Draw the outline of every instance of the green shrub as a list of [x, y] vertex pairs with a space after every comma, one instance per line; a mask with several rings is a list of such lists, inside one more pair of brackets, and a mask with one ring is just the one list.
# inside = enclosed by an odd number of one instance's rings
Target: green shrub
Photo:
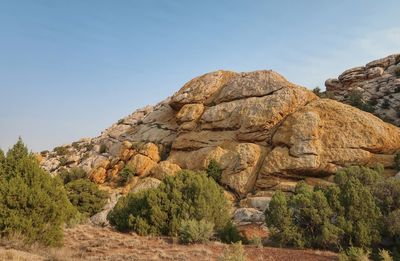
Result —
[[345, 251], [340, 253], [339, 257], [339, 261], [369, 261], [369, 258], [370, 252], [367, 251], [361, 248], [354, 247], [350, 247]]
[[59, 176], [63, 182], [65, 184], [80, 179], [84, 179], [88, 177], [87, 173], [81, 168], [73, 168], [69, 170], [64, 170], [60, 172]]
[[395, 164], [395, 168], [399, 171], [400, 171], [400, 152], [397, 152], [394, 159]]
[[78, 179], [68, 183], [66, 186], [67, 194], [70, 201], [81, 213], [87, 216], [91, 216], [101, 211], [105, 205], [107, 201], [108, 195], [105, 191], [100, 190], [97, 185], [86, 179]]
[[6, 158], [5, 157], [4, 153], [0, 148], [0, 177], [3, 176], [3, 167], [5, 163]]
[[75, 216], [77, 212], [68, 200], [67, 195], [62, 184], [59, 179], [50, 177], [50, 174], [41, 169], [34, 155], [30, 154], [21, 139], [7, 152], [2, 169], [2, 174], [0, 178], [0, 234], [3, 238], [15, 234], [20, 234], [24, 236], [29, 243], [36, 242], [52, 246], [61, 244], [63, 236], [63, 224]]
[[339, 188], [339, 192], [337, 200], [332, 200], [331, 205], [338, 204], [334, 209], [338, 216], [337, 221], [337, 226], [341, 228], [344, 232], [344, 236], [341, 243], [342, 246], [351, 246], [367, 248], [380, 241], [380, 237], [381, 221], [382, 215], [376, 203], [369, 186], [373, 184], [379, 177], [378, 173], [370, 169], [362, 167], [351, 167], [338, 172], [334, 179]]
[[337, 172], [334, 179], [336, 185], [325, 188], [313, 188], [301, 182], [296, 187], [295, 194], [287, 197], [281, 192], [275, 193], [266, 212], [266, 221], [271, 233], [271, 238], [277, 245], [286, 246], [319, 248], [336, 250], [353, 246], [367, 248], [380, 242], [382, 227], [382, 214], [372, 193], [375, 183], [381, 180], [380, 169], [375, 170], [362, 167], [350, 167]]
[[218, 237], [222, 242], [230, 244], [232, 243], [236, 243], [240, 241], [243, 241], [243, 237], [240, 235], [239, 231], [235, 225], [231, 222], [228, 222], [222, 229], [218, 231]]
[[255, 236], [257, 237], [252, 238], [249, 242], [250, 245], [253, 245], [258, 247], [259, 248], [263, 246], [262, 240], [261, 237]]
[[128, 165], [124, 167], [119, 174], [120, 176], [119, 180], [118, 182], [120, 186], [122, 186], [126, 184], [136, 175], [136, 171], [134, 167], [129, 165]]
[[91, 151], [93, 149], [94, 145], [90, 143], [88, 145], [87, 143], [84, 147], [86, 148], [86, 151]]
[[301, 235], [299, 230], [293, 222], [293, 217], [291, 209], [289, 209], [288, 200], [283, 192], [277, 191], [272, 198], [269, 204], [269, 208], [265, 211], [266, 221], [269, 228], [271, 235], [271, 240], [279, 246], [294, 246], [301, 247], [305, 245], [304, 240]]
[[315, 94], [319, 97], [321, 97], [321, 90], [318, 86], [316, 87], [312, 90], [314, 94]]
[[223, 254], [218, 260], [221, 261], [245, 261], [246, 259], [245, 252], [244, 254], [244, 249], [241, 242], [240, 241], [227, 248], [226, 248]]
[[181, 171], [175, 177], [167, 176], [158, 188], [152, 189], [137, 193], [130, 193], [126, 197], [120, 198], [114, 209], [109, 213], [108, 218], [111, 224], [121, 231], [134, 231], [141, 235], [153, 234], [156, 235], [171, 235], [176, 236], [181, 222], [189, 219], [204, 220], [214, 224], [217, 231], [223, 228], [229, 219], [228, 204], [221, 189], [215, 181], [204, 174], [190, 171]]
[[359, 108], [363, 105], [362, 96], [361, 92], [357, 91], [351, 91], [349, 94], [349, 98], [348, 98], [350, 105], [351, 105], [355, 107]]
[[381, 106], [382, 109], [389, 109], [391, 104], [390, 105], [390, 101], [388, 99], [384, 99], [384, 101]]
[[108, 151], [108, 147], [104, 144], [101, 144], [99, 149], [99, 153], [102, 154], [107, 152]]
[[67, 153], [68, 155], [68, 151], [67, 147], [61, 146], [57, 147], [55, 147], [54, 150], [57, 154], [57, 155], [62, 156], [66, 155]]
[[358, 91], [354, 90], [350, 92], [348, 100], [350, 105], [367, 112], [372, 112], [375, 110], [373, 106], [370, 104], [365, 102], [362, 98], [362, 93]]
[[59, 166], [65, 166], [67, 163], [67, 159], [65, 157], [61, 157], [59, 160], [60, 164], [59, 162]]
[[213, 232], [214, 225], [213, 223], [203, 220], [189, 219], [191, 220], [183, 220], [179, 228], [179, 234], [178, 234], [180, 242], [185, 244], [200, 243], [204, 243], [209, 241], [209, 239], [213, 236], [214, 230]]
[[212, 177], [216, 182], [220, 182], [222, 173], [222, 170], [217, 162], [213, 158], [209, 163], [206, 171], [209, 177]]
[[80, 149], [80, 142], [74, 142], [71, 144], [73, 148], [78, 149], [76, 150]]
[[375, 200], [381, 211], [383, 215], [383, 224], [381, 233], [383, 238], [386, 242], [393, 242], [392, 246], [400, 247], [400, 180], [393, 178], [384, 179], [380, 180], [377, 184], [373, 186], [372, 190]]
[[393, 261], [393, 259], [391, 255], [390, 256], [390, 252], [384, 249], [380, 249], [379, 252], [379, 257], [381, 261]]

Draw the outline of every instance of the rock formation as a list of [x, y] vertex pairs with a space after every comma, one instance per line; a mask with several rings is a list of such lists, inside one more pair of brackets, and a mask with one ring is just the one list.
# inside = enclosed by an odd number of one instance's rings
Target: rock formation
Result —
[[353, 68], [345, 71], [336, 79], [329, 79], [325, 82], [327, 93], [334, 99], [351, 104], [351, 103], [358, 102], [353, 99], [361, 99], [361, 102], [365, 103], [369, 110], [374, 114], [382, 119], [395, 125], [400, 126], [400, 54], [395, 54], [382, 59], [376, 60], [359, 67]]
[[[93, 181], [106, 185], [118, 184], [120, 171], [126, 166], [133, 167], [137, 176], [124, 188], [124, 192], [140, 190], [158, 185], [157, 181], [182, 169], [205, 170], [211, 160], [217, 161], [223, 171], [221, 183], [240, 200], [240, 207], [251, 207], [259, 211], [264, 210], [274, 190], [292, 191], [299, 179], [313, 185], [328, 185], [337, 169], [350, 165], [374, 166], [378, 163], [384, 164], [390, 175], [395, 153], [400, 149], [400, 129], [383, 121], [371, 114], [331, 99], [321, 99], [305, 88], [291, 83], [275, 72], [266, 70], [247, 73], [218, 71], [205, 74], [190, 81], [171, 97], [154, 106], [138, 110], [107, 129], [97, 138], [85, 139], [58, 148], [51, 152], [43, 152], [42, 166], [53, 173], [76, 165], [86, 169]], [[367, 66], [362, 70], [370, 72], [383, 68], [383, 76], [394, 70], [394, 64], [398, 62], [399, 56], [392, 56], [381, 62]], [[352, 82], [347, 73], [336, 82], [342, 92], [348, 87], [343, 82]], [[391, 74], [384, 79], [393, 83], [398, 79]], [[353, 76], [358, 79], [362, 76]]]

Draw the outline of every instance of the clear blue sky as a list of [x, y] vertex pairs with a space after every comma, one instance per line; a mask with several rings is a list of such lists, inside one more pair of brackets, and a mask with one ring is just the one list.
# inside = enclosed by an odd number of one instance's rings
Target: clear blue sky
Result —
[[144, 1], [58, 0], [0, 0], [0, 148], [7, 149], [20, 135], [32, 150], [39, 151], [86, 137], [97, 136], [102, 130], [139, 107], [157, 102], [172, 94], [193, 77], [217, 69], [248, 71], [263, 69], [272, 69], [282, 74], [291, 81], [311, 88], [323, 85], [326, 78], [335, 77], [344, 70], [393, 53], [400, 52], [400, 0], [315, 1], [257, 1], [215, 0], [203, 1], [174, 0]]

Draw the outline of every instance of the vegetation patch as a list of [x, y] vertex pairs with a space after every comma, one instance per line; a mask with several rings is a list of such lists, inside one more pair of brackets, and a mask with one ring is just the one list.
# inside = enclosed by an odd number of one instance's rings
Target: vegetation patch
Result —
[[[271, 233], [271, 238], [276, 245], [283, 246], [315, 248], [334, 250], [345, 249], [347, 257], [359, 248], [364, 249], [376, 249], [384, 243], [389, 248], [398, 250], [400, 239], [400, 181], [394, 178], [385, 179], [382, 175], [382, 167], [371, 169], [363, 167], [349, 167], [338, 172], [334, 177], [335, 185], [325, 188], [316, 187], [312, 188], [304, 183], [298, 183], [294, 195], [289, 196], [279, 191], [274, 195], [266, 212], [266, 221]], [[342, 259], [346, 261], [355, 259]]]
[[136, 193], [130, 193], [126, 197], [120, 198], [114, 209], [109, 213], [108, 218], [111, 224], [121, 231], [133, 231], [141, 235], [168, 235], [177, 236], [181, 225], [183, 221], [193, 219], [198, 221], [203, 220], [213, 224], [216, 231], [221, 230], [228, 222], [230, 218], [228, 208], [228, 204], [220, 187], [213, 179], [208, 177], [205, 173], [189, 171], [180, 171], [176, 176], [170, 176], [166, 177], [159, 187], [145, 191]]
[[54, 150], [58, 156], [63, 156], [67, 154], [68, 154], [68, 150], [67, 147], [61, 146], [57, 147], [55, 147]]
[[79, 211], [81, 213], [85, 216], [89, 217], [101, 211], [105, 205], [107, 201], [108, 197], [108, 193], [99, 189], [97, 185], [90, 181], [86, 179], [77, 179], [66, 184], [66, 188], [68, 197], [70, 201]]
[[77, 214], [76, 210], [69, 201], [65, 190], [59, 179], [50, 177], [50, 174], [41, 169], [36, 159], [33, 154], [29, 153], [21, 138], [5, 156], [2, 151], [0, 154], [0, 237], [7, 237], [17, 234], [21, 234], [28, 243], [39, 242], [46, 245], [56, 246], [62, 244], [63, 234], [63, 225]]
[[206, 171], [207, 175], [212, 178], [217, 182], [220, 182], [222, 174], [222, 170], [220, 166], [219, 165], [216, 160], [212, 159], [209, 163]]
[[200, 243], [204, 243], [208, 242], [213, 235], [214, 224], [205, 220], [201, 220], [192, 219], [188, 220], [183, 220], [181, 223], [179, 230], [179, 238], [180, 242], [185, 244]]
[[128, 164], [128, 165], [123, 168], [119, 174], [120, 177], [118, 182], [120, 186], [123, 186], [130, 182], [135, 175], [136, 175], [136, 171], [134, 167]]
[[355, 91], [351, 91], [348, 98], [349, 104], [361, 110], [372, 113], [375, 109], [374, 108], [370, 103], [366, 103], [362, 98], [362, 93], [358, 91], [354, 90]]

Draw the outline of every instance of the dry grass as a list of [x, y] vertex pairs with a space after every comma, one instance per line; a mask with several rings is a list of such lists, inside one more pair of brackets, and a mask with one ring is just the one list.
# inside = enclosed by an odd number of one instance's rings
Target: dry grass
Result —
[[[62, 261], [85, 260], [110, 260], [114, 261], [137, 260], [161, 260], [188, 261], [192, 260], [201, 261], [205, 261], [218, 260], [223, 254], [227, 246], [218, 242], [211, 242], [207, 244], [181, 245], [171, 238], [167, 237], [141, 237], [134, 234], [129, 234], [119, 233], [107, 228], [96, 227], [88, 225], [79, 225], [73, 228], [69, 228], [65, 230], [65, 234], [64, 247], [56, 249], [51, 249], [38, 246], [26, 246], [19, 240], [0, 242], [0, 260], [31, 260]], [[281, 249], [277, 248], [250, 246], [244, 246], [244, 250], [248, 261], [252, 260], [296, 260], [300, 261], [317, 260], [325, 261], [332, 260], [337, 260], [337, 255], [333, 253], [321, 251]]]

